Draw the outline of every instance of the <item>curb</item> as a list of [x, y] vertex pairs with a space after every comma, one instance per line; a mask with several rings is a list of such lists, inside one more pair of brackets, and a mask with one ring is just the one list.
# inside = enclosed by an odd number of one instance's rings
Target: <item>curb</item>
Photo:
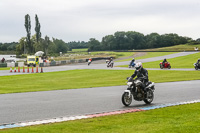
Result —
[[55, 118], [46, 120], [42, 120], [30, 122], [24, 122], [18, 123], [6, 124], [0, 125], [0, 129], [2, 129], [12, 128], [19, 127], [31, 126], [35, 125], [46, 124], [60, 122], [75, 120], [84, 119], [99, 117], [113, 115], [128, 113], [137, 112], [145, 111], [150, 110], [161, 108], [172, 106], [183, 105], [185, 104], [198, 103], [200, 102], [200, 99], [196, 100], [183, 102], [179, 102], [175, 103], [164, 104], [153, 106], [146, 107], [135, 109], [120, 110], [116, 111], [108, 112], [93, 114], [77, 116], [65, 117]]

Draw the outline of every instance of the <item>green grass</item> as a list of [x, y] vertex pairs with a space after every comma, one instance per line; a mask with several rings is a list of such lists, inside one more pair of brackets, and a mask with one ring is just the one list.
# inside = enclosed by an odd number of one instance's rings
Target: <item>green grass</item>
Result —
[[[143, 56], [140, 56], [135, 58], [136, 62], [138, 59], [143, 59], [150, 58], [154, 57], [167, 55], [176, 53], [178, 52], [145, 52], [148, 53]], [[131, 58], [127, 59], [126, 59], [118, 61], [119, 62], [126, 61], [130, 61], [133, 59]]]
[[[132, 75], [134, 71], [132, 70], [70, 70], [68, 71], [55, 72], [45, 73], [38, 73], [21, 75], [5, 76], [0, 76], [0, 94], [7, 93], [29, 92], [36, 91], [61, 90], [64, 89], [74, 89], [81, 88], [98, 87], [111, 86], [126, 85], [126, 77], [128, 77]], [[164, 71], [160, 70], [152, 71], [154, 70], [150, 71], [149, 72], [149, 79], [154, 82], [166, 82], [179, 81], [192, 80], [196, 80], [200, 79], [200, 71]]]
[[[194, 68], [193, 64], [197, 62], [198, 58], [200, 58], [200, 53], [195, 53], [197, 54], [194, 54], [183, 56], [178, 57], [169, 59], [166, 60], [171, 63], [172, 68]], [[146, 68], [159, 68], [160, 61], [161, 62], [164, 60], [160, 60], [158, 61], [149, 62], [145, 63], [142, 63], [145, 69]], [[127, 65], [121, 65], [118, 67], [128, 67], [128, 63]]]
[[[167, 59], [168, 63], [169, 61], [170, 63], [173, 69], [174, 68], [194, 68], [193, 64], [197, 62], [198, 58], [200, 58], [200, 53], [198, 53], [194, 54], [185, 56], [178, 57], [170, 59]], [[163, 61], [164, 60], [161, 60], [152, 62], [144, 63], [143, 62], [143, 66], [146, 68], [159, 68], [159, 63]]]
[[72, 52], [87, 52], [88, 50], [88, 48], [84, 48], [80, 49], [72, 49]]
[[123, 57], [133, 56], [134, 54], [134, 52], [118, 52], [104, 51], [101, 51], [97, 52], [91, 52], [91, 55], [98, 55], [111, 56], [116, 58]]
[[183, 45], [177, 45], [168, 47], [158, 48], [150, 49], [140, 50], [143, 51], [181, 51], [179, 52], [186, 51], [194, 51], [194, 47], [198, 47], [200, 50], [200, 44], [196, 45], [193, 45], [185, 44]]
[[130, 113], [117, 115], [107, 116], [89, 119], [84, 119], [80, 120], [70, 121], [59, 123], [41, 125], [26, 127], [17, 128], [11, 129], [5, 129], [0, 131], [3, 133], [198, 133], [200, 130], [200, 103], [196, 103], [194, 104], [183, 105], [177, 106], [169, 107], [141, 112]]

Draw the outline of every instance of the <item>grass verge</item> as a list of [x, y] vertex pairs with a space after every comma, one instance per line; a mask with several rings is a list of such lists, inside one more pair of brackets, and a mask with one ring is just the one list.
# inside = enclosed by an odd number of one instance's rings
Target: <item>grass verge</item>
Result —
[[194, 104], [182, 105], [169, 107], [142, 112], [131, 113], [118, 115], [108, 116], [96, 118], [71, 121], [59, 123], [42, 125], [26, 127], [10, 129], [1, 130], [2, 133], [40, 133], [95, 133], [146, 133], [175, 133], [179, 132], [180, 133], [195, 133], [199, 132], [200, 128], [200, 103], [196, 103]]
[[150, 49], [140, 50], [143, 51], [181, 51], [179, 52], [186, 51], [194, 51], [195, 46], [196, 47], [200, 48], [200, 44], [196, 45], [193, 45], [185, 44], [183, 45], [177, 45], [168, 47], [158, 48]]
[[[144, 59], [154, 57], [167, 55], [176, 53], [178, 52], [145, 52], [148, 53], [143, 56], [137, 57], [135, 58], [137, 62], [138, 59]], [[127, 59], [116, 61], [119, 62], [126, 61], [130, 61], [133, 59], [131, 58]]]
[[[73, 70], [57, 72], [43, 73], [38, 73], [21, 75], [5, 76], [0, 76], [0, 94], [9, 93], [29, 92], [38, 91], [60, 90], [65, 89], [72, 89], [83, 88], [96, 87], [113, 86], [122, 85], [126, 85], [126, 77], [128, 77], [132, 75], [134, 71], [132, 70], [91, 70], [85, 69], [87, 70]], [[167, 82], [178, 81], [195, 80], [199, 80], [200, 78], [200, 71], [170, 71], [154, 70], [150, 71], [149, 69], [149, 79], [154, 82]]]
[[[178, 57], [169, 59], [166, 60], [171, 63], [172, 68], [194, 68], [193, 64], [197, 62], [198, 58], [200, 58], [200, 53], [195, 53], [197, 54], [194, 54], [183, 56]], [[159, 68], [160, 61], [161, 63], [164, 60], [159, 60], [159, 61], [155, 61], [151, 62], [143, 63], [144, 68]], [[128, 67], [128, 63], [127, 65], [121, 65], [118, 67]]]

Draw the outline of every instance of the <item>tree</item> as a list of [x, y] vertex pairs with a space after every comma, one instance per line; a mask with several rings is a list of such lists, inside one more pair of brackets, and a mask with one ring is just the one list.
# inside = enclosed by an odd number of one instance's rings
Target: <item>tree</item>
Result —
[[89, 50], [88, 48], [89, 51], [94, 50], [101, 50], [100, 42], [94, 38], [90, 38], [89, 42], [88, 40]]
[[38, 43], [41, 37], [41, 35], [40, 28], [41, 28], [37, 14], [35, 16], [35, 26], [36, 36], [36, 40]]
[[66, 53], [68, 49], [67, 45], [63, 40], [55, 39], [53, 37], [53, 42], [56, 46], [55, 54], [56, 53], [57, 53], [61, 52]]
[[24, 25], [26, 29], [27, 35], [26, 39], [28, 47], [29, 48], [27, 48], [30, 53], [32, 53], [33, 49], [33, 47], [31, 43], [31, 22], [29, 14], [28, 14], [26, 15], [25, 16], [25, 24]]
[[115, 39], [113, 35], [108, 35], [104, 37], [103, 36], [101, 44], [102, 46], [102, 50], [111, 50], [115, 49], [113, 48], [115, 44]]
[[48, 53], [48, 46], [50, 45], [51, 41], [50, 41], [48, 36], [45, 36], [44, 42], [43, 45], [44, 51], [46, 56]]

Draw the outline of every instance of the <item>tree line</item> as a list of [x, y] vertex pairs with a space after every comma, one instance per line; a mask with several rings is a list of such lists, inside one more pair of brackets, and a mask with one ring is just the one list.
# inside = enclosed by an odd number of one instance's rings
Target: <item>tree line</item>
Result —
[[121, 31], [119, 32], [115, 32], [114, 35], [108, 35], [102, 38], [102, 41], [100, 42], [94, 38], [91, 38], [88, 43], [90, 52], [91, 51], [106, 50], [125, 50], [142, 49], [157, 48], [171, 46], [182, 44], [187, 44], [185, 43], [194, 44], [200, 44], [200, 39], [194, 40], [192, 38], [179, 36], [178, 34], [174, 34], [174, 33], [160, 35], [157, 33], [153, 33], [146, 35], [143, 34], [135, 31], [129, 31], [127, 32]]

